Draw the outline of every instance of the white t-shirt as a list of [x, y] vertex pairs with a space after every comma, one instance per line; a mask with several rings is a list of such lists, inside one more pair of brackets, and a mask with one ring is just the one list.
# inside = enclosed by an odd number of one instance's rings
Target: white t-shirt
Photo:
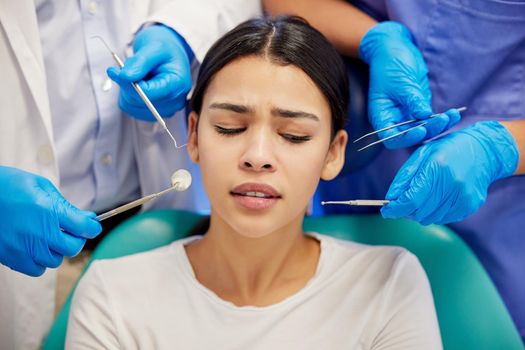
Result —
[[343, 241], [319, 234], [311, 234], [321, 242], [321, 253], [316, 273], [303, 289], [279, 302], [266, 307], [238, 306], [222, 299], [197, 281], [183, 245], [197, 237], [191, 237], [151, 251], [111, 260], [100, 260], [93, 263], [78, 285], [71, 307], [66, 344], [68, 349], [300, 349], [426, 349], [442, 349], [441, 340], [430, 287], [424, 271], [415, 256], [400, 247], [370, 246]]

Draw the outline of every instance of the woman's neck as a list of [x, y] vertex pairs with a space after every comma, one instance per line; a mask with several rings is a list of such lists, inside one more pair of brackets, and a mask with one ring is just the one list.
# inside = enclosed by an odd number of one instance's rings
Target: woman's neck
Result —
[[302, 217], [279, 230], [260, 238], [253, 238], [245, 237], [235, 231], [224, 222], [212, 215], [209, 230], [202, 240], [196, 241], [186, 247], [187, 254], [198, 281], [223, 299], [240, 306], [248, 305], [263, 306], [274, 304], [302, 289], [315, 273], [320, 255], [320, 249], [319, 242], [315, 239], [304, 235], [302, 231]]

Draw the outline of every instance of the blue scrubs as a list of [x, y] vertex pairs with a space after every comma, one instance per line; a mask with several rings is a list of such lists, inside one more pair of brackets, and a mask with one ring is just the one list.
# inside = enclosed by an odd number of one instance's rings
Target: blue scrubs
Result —
[[[379, 20], [389, 19], [404, 23], [413, 34], [428, 66], [433, 108], [434, 112], [442, 112], [452, 107], [467, 106], [468, 110], [464, 113], [461, 121], [453, 130], [461, 129], [478, 121], [525, 119], [525, 1], [467, 0], [363, 0], [352, 2]], [[479, 211], [460, 222], [448, 225], [465, 240], [477, 255], [494, 281], [506, 304], [519, 330], [521, 337], [525, 342], [525, 176], [515, 176], [497, 181], [490, 187], [486, 203]], [[333, 183], [322, 183], [318, 195], [320, 199], [341, 200], [356, 198], [380, 199], [384, 197], [397, 171], [415, 148], [392, 151], [384, 149], [364, 168], [345, 176]], [[332, 207], [323, 207], [325, 213], [359, 212], [375, 210], [371, 208]]]

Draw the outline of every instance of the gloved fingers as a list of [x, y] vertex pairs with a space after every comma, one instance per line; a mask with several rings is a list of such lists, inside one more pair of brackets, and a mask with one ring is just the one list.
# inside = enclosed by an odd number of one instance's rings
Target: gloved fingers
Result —
[[447, 130], [453, 126], [458, 123], [461, 118], [459, 111], [454, 108], [449, 110], [434, 117], [428, 119], [428, 124], [424, 125], [427, 130], [427, 139], [433, 138], [438, 135]]
[[7, 266], [13, 270], [17, 271], [30, 276], [34, 277], [38, 277], [44, 274], [46, 267], [43, 266], [36, 263], [30, 258], [23, 258], [19, 259], [14, 259], [6, 263]]
[[[176, 70], [167, 71], [163, 70], [158, 72], [150, 79], [142, 81], [139, 84], [148, 97], [153, 101], [172, 101], [181, 97], [185, 100], [187, 95], [191, 89], [192, 82], [190, 74], [177, 74]], [[174, 64], [169, 66], [175, 66]], [[189, 72], [189, 67], [187, 69]]]
[[171, 101], [167, 101], [159, 104], [158, 110], [159, 114], [163, 116], [165, 118], [169, 118], [173, 116], [177, 111], [181, 110], [186, 107], [186, 102], [185, 98], [181, 98], [176, 100]]
[[416, 210], [415, 206], [408, 196], [404, 192], [398, 200], [392, 201], [386, 205], [382, 207], [380, 211], [383, 218], [390, 218], [394, 219], [397, 218], [406, 217], [413, 214], [412, 213]]
[[422, 203], [412, 215], [411, 218], [416, 221], [424, 225], [428, 225], [434, 223], [439, 217], [441, 211], [451, 207], [449, 195], [448, 189], [444, 189], [439, 186], [432, 186], [431, 191], [430, 189], [426, 200]]
[[[386, 199], [393, 200], [400, 196], [402, 191], [406, 190], [407, 186], [417, 170], [425, 163], [435, 144], [430, 143], [420, 147], [414, 152], [397, 173], [386, 195]], [[447, 115], [450, 111], [449, 122], [457, 123], [458, 114], [457, 110], [453, 109], [447, 112]]]
[[57, 217], [59, 226], [72, 235], [85, 238], [92, 238], [99, 234], [102, 230], [101, 224], [96, 219], [96, 214], [92, 212], [84, 211], [77, 208], [67, 201], [62, 196], [54, 186], [47, 188], [48, 195], [51, 197], [53, 209]]
[[137, 82], [146, 78], [147, 75], [160, 65], [166, 62], [170, 59], [169, 51], [165, 50], [160, 42], [154, 42], [141, 46], [134, 54], [125, 61], [119, 75], [121, 80], [129, 82]]
[[34, 262], [39, 265], [51, 268], [56, 268], [62, 263], [63, 259], [63, 255], [57, 253], [49, 249], [46, 244], [45, 249], [40, 249], [36, 250], [33, 258]]
[[36, 263], [30, 263], [25, 265], [24, 271], [21, 271], [27, 275], [34, 277], [38, 277], [44, 274], [46, 269], [47, 268], [43, 266]]
[[10, 245], [0, 245], [0, 263], [6, 266], [15, 271], [31, 276], [36, 277], [41, 275], [45, 272], [45, 267], [36, 264], [33, 260], [31, 255], [32, 251], [26, 249], [27, 247], [19, 244], [15, 246]]
[[45, 179], [42, 179], [39, 184], [42, 190], [47, 193], [47, 194], [51, 200], [51, 211], [55, 214], [58, 221], [58, 227], [52, 226], [56, 223], [50, 223], [49, 232], [51, 232], [60, 228], [78, 237], [92, 238], [99, 234], [102, 230], [102, 227], [96, 219], [96, 214], [92, 212], [81, 210], [75, 207], [64, 198], [52, 183]]
[[[420, 223], [424, 225], [437, 224], [442, 224], [449, 223], [447, 217], [450, 218], [450, 214], [453, 214], [453, 203], [458, 199], [454, 198], [449, 198], [448, 200], [441, 204], [429, 215], [421, 220]], [[452, 196], [457, 197], [456, 194]]]
[[449, 119], [449, 123], [446, 128], [446, 130], [447, 130], [458, 123], [461, 119], [461, 113], [456, 108], [452, 108], [445, 112], [448, 115]]
[[[370, 102], [371, 107], [369, 111], [371, 123], [375, 130], [377, 130], [391, 126], [407, 119], [403, 115], [400, 109], [393, 105], [390, 100], [382, 98], [377, 98]], [[396, 149], [408, 147], [421, 142], [426, 137], [426, 130], [423, 126], [419, 128], [416, 128], [402, 135], [393, 138], [384, 142], [385, 147], [389, 149]], [[405, 125], [407, 126], [396, 127], [379, 133], [378, 137], [382, 139], [392, 136], [415, 125]]]
[[431, 108], [432, 94], [430, 88], [430, 86], [428, 76], [428, 70], [425, 63], [424, 62], [423, 58], [421, 56], [422, 64], [424, 67], [424, 74], [422, 75], [417, 83], [417, 85], [424, 99], [428, 102], [430, 110], [433, 108]]
[[[143, 102], [137, 103], [121, 93], [119, 100], [119, 106], [123, 111], [132, 116], [142, 121], [155, 122], [156, 120], [153, 115]], [[180, 99], [180, 100], [160, 102], [155, 102], [154, 105], [157, 110], [161, 116], [165, 119], [172, 117], [178, 110], [180, 110], [186, 106], [186, 99]]]
[[401, 194], [404, 191], [408, 188], [412, 179], [416, 173], [420, 168], [422, 163], [426, 160], [428, 152], [427, 153], [428, 146], [422, 146], [416, 150], [402, 166], [398, 171], [391, 184], [387, 193], [385, 197], [388, 200], [396, 200]]
[[53, 232], [61, 228], [70, 233], [76, 236], [88, 238], [92, 238], [101, 232], [102, 228], [100, 224], [96, 219], [96, 213], [81, 210], [75, 207], [65, 199], [52, 183], [47, 179], [39, 177], [36, 182], [43, 192], [41, 197], [45, 198], [44, 204], [46, 212], [42, 225], [46, 232]]
[[[186, 105], [186, 96], [191, 88], [191, 82], [180, 84], [174, 87], [175, 80], [173, 77], [176, 75], [171, 74], [163, 74], [159, 79], [155, 78], [153, 82], [140, 81], [139, 85], [152, 102], [159, 113], [164, 118], [168, 118], [172, 116]], [[114, 73], [116, 69], [108, 68], [108, 74], [112, 80], [119, 84], [121, 91], [119, 98], [119, 106], [122, 111], [140, 120], [153, 122], [156, 120], [131, 84], [123, 81]], [[180, 86], [186, 84], [183, 88]]]
[[[146, 107], [136, 106], [127, 105], [126, 113], [133, 116], [137, 119], [148, 122], [154, 122], [158, 121], [153, 117], [153, 115]], [[185, 107], [183, 103], [181, 107], [178, 103], [168, 104], [169, 103], [158, 106], [155, 107], [164, 120], [172, 117], [175, 113], [174, 106], [179, 106], [179, 110]]]
[[[109, 78], [120, 86], [124, 85], [124, 81], [120, 78], [120, 68], [114, 67], [111, 67], [107, 68], [106, 72]], [[130, 86], [132, 85], [130, 84], [129, 84]]]
[[409, 217], [415, 214], [419, 208], [423, 206], [428, 199], [431, 187], [426, 176], [423, 172], [419, 172], [410, 182], [409, 186], [397, 199], [392, 201], [381, 209], [381, 213], [384, 218], [392, 218]]
[[74, 207], [68, 202], [63, 199], [59, 205], [57, 211], [60, 227], [69, 233], [75, 236], [85, 238], [95, 238], [102, 230], [102, 226], [96, 219], [96, 213], [80, 210]]
[[396, 105], [389, 97], [384, 94], [380, 94], [378, 93], [374, 94], [370, 93], [369, 98], [369, 103], [368, 116], [371, 124], [375, 131], [397, 123], [402, 121], [403, 116], [400, 109]]
[[451, 210], [450, 210], [446, 212], [439, 218], [438, 219], [436, 214], [436, 219], [431, 223], [443, 225], [461, 221], [471, 214], [470, 212], [469, 214], [463, 213], [457, 213]]
[[463, 189], [456, 192], [455, 198], [451, 202], [453, 203], [449, 211], [442, 217], [438, 220], [436, 220], [436, 223], [445, 224], [462, 221], [466, 217], [477, 211], [484, 203], [487, 195], [486, 190], [480, 191], [475, 189], [470, 191], [466, 191]]
[[[143, 79], [135, 80], [128, 79], [125, 75], [124, 67], [120, 69], [116, 67], [110, 67], [106, 70], [108, 77], [120, 86], [128, 95], [133, 97], [133, 101], [138, 104], [138, 102], [143, 103], [140, 97], [131, 84], [132, 82], [136, 82], [141, 88], [150, 100], [155, 101], [163, 99], [174, 98], [171, 96], [180, 94], [182, 92], [188, 93], [191, 88], [191, 76], [185, 78], [181, 77], [177, 74], [177, 65], [172, 64], [168, 64], [162, 69], [152, 69]], [[188, 65], [187, 72], [190, 69]]]
[[13, 268], [16, 270], [30, 276], [34, 277], [38, 277], [44, 274], [46, 267], [43, 266], [33, 262], [28, 262], [30, 263], [25, 263], [21, 269]]
[[430, 95], [428, 84], [410, 83], [405, 81], [404, 84], [400, 84], [399, 91], [396, 91], [396, 98], [402, 107], [402, 111], [406, 114], [405, 119], [426, 119], [432, 114], [432, 110], [429, 97]]
[[[143, 101], [138, 102], [128, 96], [121, 94], [119, 100], [119, 105], [120, 109], [129, 115], [139, 120], [149, 122], [156, 122], [156, 118], [154, 117], [152, 113], [146, 106]], [[154, 105], [157, 111], [161, 116], [164, 119], [172, 117], [175, 112], [176, 112], [175, 107], [180, 109], [183, 107], [179, 107], [180, 103], [166, 103], [160, 104], [155, 101]]]
[[[410, 83], [405, 81], [404, 84], [400, 84], [399, 91], [396, 91], [396, 98], [400, 115], [396, 120], [403, 121], [414, 119], [425, 119], [432, 114], [430, 103], [428, 88], [424, 89], [425, 85], [421, 86], [416, 83]], [[413, 129], [406, 133], [384, 142], [385, 146], [390, 149], [395, 149], [409, 147], [418, 144], [428, 137], [428, 125], [417, 127], [416, 123], [405, 125], [385, 131], [381, 136], [382, 138], [392, 136], [400, 132], [409, 129]]]
[[[406, 133], [383, 142], [386, 148], [391, 149], [398, 149], [413, 146], [422, 142], [426, 138], [427, 134], [427, 130], [424, 125], [413, 129], [407, 132]], [[396, 134], [396, 130], [399, 130], [399, 128], [394, 128], [381, 133], [381, 138], [389, 137]], [[412, 124], [411, 127], [415, 127]], [[407, 128], [402, 128], [405, 130]]]
[[[143, 114], [147, 108], [144, 102], [140, 97], [135, 89], [131, 83], [122, 79], [119, 75], [119, 68], [111, 67], [107, 69], [108, 76], [116, 83], [117, 83], [121, 89], [119, 99], [119, 105], [120, 109], [127, 113], [137, 117], [135, 114], [130, 113], [132, 106], [136, 106]], [[144, 118], [137, 118], [148, 121], [153, 121], [155, 120], [152, 115], [150, 119], [148, 115]], [[145, 92], [149, 99], [150, 96]], [[138, 85], [142, 87], [141, 82]], [[154, 104], [156, 108], [156, 100]]]
[[155, 122], [156, 120], [153, 115], [146, 106], [140, 107], [133, 106], [126, 102], [126, 100], [122, 95], [119, 99], [119, 108], [127, 114], [139, 120], [149, 122]]
[[64, 231], [59, 230], [52, 233], [50, 237], [49, 245], [49, 249], [60, 255], [65, 256], [72, 257], [77, 255], [81, 251], [85, 244], [86, 239], [72, 235]]
[[450, 117], [446, 113], [442, 113], [426, 120], [427, 124], [424, 126], [427, 130], [426, 135], [426, 140], [434, 137], [445, 131], [447, 127], [450, 123]]

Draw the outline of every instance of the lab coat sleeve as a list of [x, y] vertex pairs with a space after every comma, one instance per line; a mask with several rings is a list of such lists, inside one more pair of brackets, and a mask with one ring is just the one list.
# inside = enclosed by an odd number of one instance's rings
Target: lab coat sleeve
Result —
[[409, 252], [405, 252], [397, 257], [392, 268], [392, 273], [387, 285], [384, 290], [383, 307], [379, 310], [381, 319], [385, 320], [373, 342], [371, 349], [376, 350], [382, 350], [386, 349], [393, 350], [414, 350], [418, 349], [435, 350], [442, 349], [442, 343], [431, 289], [426, 275], [417, 258]]
[[208, 50], [217, 39], [240, 23], [251, 18], [262, 15], [261, 0], [226, 0], [222, 1], [214, 0], [193, 0], [189, 2], [186, 0], [174, 0], [153, 11], [145, 22], [154, 22], [161, 23], [170, 27], [182, 36], [191, 48], [198, 62], [202, 62], [205, 55]]
[[114, 317], [113, 307], [109, 298], [105, 281], [95, 260], [81, 279], [75, 291], [72, 301], [69, 316], [65, 349], [120, 349]]

